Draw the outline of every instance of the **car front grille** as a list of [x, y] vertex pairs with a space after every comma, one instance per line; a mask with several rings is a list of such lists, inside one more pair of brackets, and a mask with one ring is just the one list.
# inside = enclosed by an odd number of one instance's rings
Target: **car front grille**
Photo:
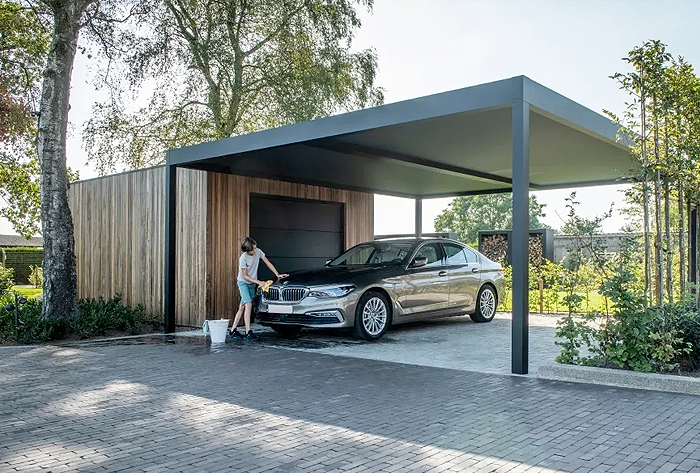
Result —
[[290, 288], [285, 288], [271, 287], [268, 292], [264, 296], [265, 299], [269, 301], [298, 302], [302, 300], [308, 293], [308, 289], [304, 288], [298, 288], [294, 287]]
[[340, 323], [337, 317], [322, 317], [312, 316], [305, 314], [286, 314], [258, 313], [257, 318], [259, 322], [267, 323], [284, 322], [294, 324], [316, 325], [335, 324]]
[[279, 288], [272, 287], [270, 287], [267, 293], [263, 293], [264, 299], [265, 299], [269, 301], [279, 301], [280, 299], [280, 292]]

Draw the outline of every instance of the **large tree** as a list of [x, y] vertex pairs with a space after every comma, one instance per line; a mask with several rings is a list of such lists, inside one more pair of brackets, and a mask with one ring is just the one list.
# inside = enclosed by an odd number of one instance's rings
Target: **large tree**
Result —
[[164, 0], [153, 7], [147, 26], [123, 38], [121, 51], [109, 57], [110, 75], [99, 79], [111, 92], [110, 101], [95, 105], [93, 117], [84, 128], [84, 143], [90, 159], [102, 173], [124, 168], [131, 169], [161, 163], [167, 149], [315, 118], [382, 103], [383, 92], [374, 85], [378, 60], [372, 50], [352, 51], [351, 44], [355, 31], [361, 26], [356, 7], [371, 8], [373, 0]]
[[35, 147], [36, 129], [33, 113], [38, 107], [42, 74], [49, 43], [48, 34], [34, 11], [13, 1], [0, 1], [0, 197], [4, 202], [0, 215], [8, 219], [17, 232], [28, 238], [39, 232], [39, 173]]
[[56, 319], [73, 316], [77, 301], [76, 269], [74, 247], [73, 224], [67, 196], [69, 181], [69, 174], [66, 162], [66, 139], [72, 70], [76, 53], [79, 48], [79, 36], [82, 31], [108, 55], [119, 45], [114, 41], [121, 36], [116, 34], [120, 25], [129, 26], [127, 22], [149, 10], [150, 3], [136, 0], [27, 0], [30, 7], [41, 15], [49, 25], [51, 42], [46, 59], [40, 101], [37, 146], [41, 180], [41, 216], [44, 247], [44, 274], [42, 316], [46, 318]]
[[[441, 232], [445, 231], [456, 232], [459, 240], [473, 245], [477, 240], [479, 230], [503, 230], [512, 228], [512, 194], [508, 193], [471, 196], [455, 198], [450, 204], [435, 220], [435, 230]], [[546, 216], [543, 212], [544, 204], [539, 204], [535, 196], [530, 196], [529, 205], [529, 225], [531, 229], [544, 227], [538, 218]]]

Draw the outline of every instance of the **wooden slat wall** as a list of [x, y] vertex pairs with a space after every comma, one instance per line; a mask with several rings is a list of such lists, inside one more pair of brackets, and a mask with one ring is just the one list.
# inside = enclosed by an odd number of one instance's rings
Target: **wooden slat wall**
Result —
[[[73, 183], [68, 194], [74, 223], [77, 264], [78, 292], [80, 298], [109, 298], [118, 293], [122, 293], [124, 302], [132, 307], [142, 303], [149, 312], [163, 313], [164, 204], [165, 169], [161, 166], [144, 170]], [[177, 213], [176, 324], [195, 326], [202, 325], [206, 311], [206, 284], [207, 172], [178, 169]]]
[[239, 297], [236, 289], [237, 263], [240, 253], [240, 242], [249, 232], [249, 197], [251, 193], [264, 194], [345, 203], [345, 247], [348, 248], [359, 243], [372, 240], [374, 216], [373, 194], [349, 191], [232, 175], [210, 173], [208, 178], [210, 219], [208, 227], [209, 239], [209, 247], [207, 285], [210, 294], [207, 309], [210, 318], [233, 317], [238, 306]]

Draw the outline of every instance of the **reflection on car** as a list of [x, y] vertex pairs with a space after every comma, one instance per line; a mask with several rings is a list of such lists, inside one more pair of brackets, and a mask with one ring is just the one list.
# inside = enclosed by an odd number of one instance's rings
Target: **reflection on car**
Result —
[[358, 245], [330, 261], [322, 268], [294, 272], [287, 278], [272, 285], [258, 303], [258, 322], [284, 334], [296, 333], [305, 327], [352, 328], [357, 337], [368, 340], [381, 338], [391, 325], [446, 316], [469, 314], [474, 322], [488, 322], [493, 319], [499, 302], [503, 297], [504, 286], [503, 267], [475, 250], [456, 241], [443, 238], [427, 239], [401, 239], [379, 240]]

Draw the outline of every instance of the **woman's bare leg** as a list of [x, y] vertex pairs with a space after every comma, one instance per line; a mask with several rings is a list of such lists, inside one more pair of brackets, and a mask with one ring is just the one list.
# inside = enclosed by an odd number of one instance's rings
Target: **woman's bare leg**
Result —
[[231, 330], [232, 332], [236, 330], [237, 327], [244, 312], [244, 305], [239, 305], [239, 308], [235, 316]]
[[246, 334], [251, 330], [251, 324], [252, 302], [248, 302], [245, 304], [244, 315], [244, 322], [245, 326]]

